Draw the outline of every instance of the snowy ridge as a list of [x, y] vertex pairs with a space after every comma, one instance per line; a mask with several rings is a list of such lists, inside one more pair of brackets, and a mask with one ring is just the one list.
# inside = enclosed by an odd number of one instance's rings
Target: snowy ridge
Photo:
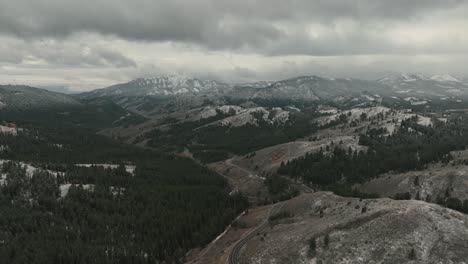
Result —
[[[432, 125], [433, 123], [430, 117], [414, 114], [409, 110], [400, 110], [396, 111], [385, 107], [371, 107], [367, 108], [356, 108], [349, 110], [345, 111], [341, 111], [335, 114], [318, 118], [314, 120], [318, 125], [323, 126], [330, 124], [331, 122], [339, 120], [341, 115], [345, 115], [347, 118], [347, 122], [348, 124], [354, 121], [360, 122], [361, 116], [365, 116], [369, 120], [376, 119], [380, 115], [382, 119], [382, 123], [381, 127], [386, 128], [389, 134], [392, 134], [400, 128], [402, 121], [407, 120], [414, 117], [418, 117], [417, 122], [419, 125], [428, 126]], [[428, 102], [423, 101], [419, 101], [415, 103], [421, 102], [426, 102], [424, 103], [419, 103], [421, 105]], [[396, 122], [387, 123], [386, 122], [391, 120]]]
[[273, 108], [269, 109], [262, 107], [256, 107], [254, 108], [243, 109], [237, 113], [237, 114], [209, 124], [204, 126], [214, 125], [238, 127], [248, 125], [259, 125], [260, 120], [267, 123], [271, 125], [282, 125], [286, 123], [289, 119], [290, 112], [278, 107]]
[[386, 84], [405, 83], [413, 82], [418, 81], [431, 81], [444, 83], [445, 82], [457, 82], [457, 83], [461, 82], [461, 80], [447, 73], [445, 74], [438, 74], [430, 76], [428, 76], [421, 74], [401, 74], [393, 75], [379, 79], [378, 82]]
[[430, 79], [435, 81], [442, 82], [462, 82], [459, 79], [449, 74], [443, 74], [441, 75], [434, 75], [430, 77]]
[[216, 116], [219, 112], [224, 114], [228, 114], [231, 113], [236, 114], [240, 113], [243, 109], [242, 107], [234, 105], [222, 105], [224, 106], [214, 107], [209, 106], [199, 110], [201, 111], [192, 118], [191, 119], [197, 120], [204, 119]]
[[360, 108], [355, 108], [350, 110], [338, 112], [338, 113], [328, 116], [318, 118], [316, 121], [320, 126], [326, 125], [330, 123], [339, 119], [340, 115], [344, 114], [347, 118], [348, 122], [356, 121], [360, 119], [362, 117], [361, 116], [365, 115], [366, 117], [371, 119], [376, 117], [380, 114], [385, 115], [385, 114], [390, 112], [391, 110], [390, 108], [384, 107], [378, 106], [380, 107]]
[[163, 76], [144, 78], [139, 78], [123, 84], [119, 84], [102, 89], [95, 90], [88, 93], [82, 94], [86, 97], [118, 96], [120, 97], [129, 96], [174, 96], [188, 94], [199, 94], [220, 93], [233, 87], [228, 84], [212, 80], [203, 80], [195, 78], [191, 78], [180, 75], [163, 75]]

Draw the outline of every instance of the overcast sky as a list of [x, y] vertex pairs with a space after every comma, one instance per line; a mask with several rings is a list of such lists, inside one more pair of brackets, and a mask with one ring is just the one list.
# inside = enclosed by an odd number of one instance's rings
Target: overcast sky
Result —
[[0, 0], [0, 83], [25, 84], [36, 86], [64, 87], [77, 91], [94, 89], [140, 77], [176, 74], [234, 82], [245, 82], [259, 80], [274, 80], [301, 75], [319, 75], [373, 79], [389, 74], [405, 72], [430, 74], [437, 73], [449, 73], [467, 77], [468, 42], [468, 1], [462, 0], [219, 0]]

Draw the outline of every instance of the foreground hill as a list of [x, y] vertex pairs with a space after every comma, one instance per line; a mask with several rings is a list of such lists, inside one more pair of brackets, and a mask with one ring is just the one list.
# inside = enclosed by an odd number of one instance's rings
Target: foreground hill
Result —
[[[228, 258], [233, 263], [398, 263], [464, 263], [468, 257], [468, 217], [458, 212], [421, 201], [397, 201], [389, 199], [361, 199], [340, 197], [327, 192], [319, 192], [312, 194], [304, 194], [278, 205], [272, 210], [261, 207], [238, 220], [248, 228], [231, 229], [199, 256], [194, 258], [192, 263], [224, 263]], [[238, 244], [236, 238], [245, 237], [251, 230], [255, 230], [252, 236]], [[270, 220], [262, 228], [256, 229], [264, 218]], [[240, 248], [234, 262], [232, 255], [236, 247]]]
[[27, 86], [18, 86], [6, 85], [0, 87], [0, 122], [6, 122], [21, 123], [21, 125], [27, 125], [32, 123], [54, 127], [62, 127], [67, 126], [94, 129], [100, 129], [117, 126], [126, 126], [144, 121], [145, 119], [139, 115], [125, 109], [108, 99], [104, 98], [100, 98], [85, 100], [68, 95]]

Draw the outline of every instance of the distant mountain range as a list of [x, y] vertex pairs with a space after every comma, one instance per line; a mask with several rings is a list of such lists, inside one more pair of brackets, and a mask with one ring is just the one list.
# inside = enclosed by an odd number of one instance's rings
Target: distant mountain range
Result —
[[433, 97], [468, 96], [468, 82], [449, 75], [450, 74], [428, 76], [412, 74], [402, 74], [400, 75], [395, 75], [380, 79], [377, 82], [388, 86], [394, 90], [397, 94], [404, 95]]
[[128, 109], [140, 109], [151, 110], [155, 105], [170, 101], [170, 106], [175, 107], [201, 105], [208, 101], [222, 103], [225, 98], [248, 100], [252, 99], [267, 100], [318, 101], [322, 100], [335, 101], [358, 100], [355, 98], [366, 98], [372, 101], [377, 98], [396, 98], [413, 101], [457, 99], [468, 98], [468, 81], [446, 74], [429, 76], [414, 74], [400, 74], [390, 76], [373, 81], [344, 78], [333, 78], [314, 76], [301, 76], [279, 81], [269, 82], [265, 81], [243, 84], [233, 84], [210, 80], [205, 80], [174, 75], [135, 79], [129, 82], [120, 84], [75, 95], [70, 95], [24, 86], [0, 86], [0, 109], [7, 107], [21, 109], [43, 106], [72, 105], [80, 105], [82, 99], [108, 99]]
[[401, 74], [387, 77], [374, 81], [344, 78], [331, 78], [315, 76], [302, 76], [274, 82], [268, 82], [264, 81], [245, 84], [232, 84], [209, 80], [204, 80], [173, 75], [150, 78], [142, 78], [81, 94], [82, 97], [111, 97], [134, 96], [155, 96], [164, 97], [188, 95], [227, 95], [237, 97], [241, 96], [287, 98], [316, 100], [365, 92], [376, 93], [410, 93], [415, 92], [434, 96], [464, 93], [468, 92], [468, 82], [459, 79], [448, 74], [428, 76], [413, 74]]
[[162, 104], [161, 100], [166, 101], [176, 98], [170, 105], [180, 107], [185, 105], [200, 106], [207, 100], [218, 101], [228, 98], [246, 100], [276, 100], [307, 101], [311, 102], [320, 100], [343, 102], [354, 100], [356, 102], [363, 98], [373, 101], [377, 98], [394, 98], [413, 102], [420, 101], [440, 100], [468, 98], [468, 82], [448, 74], [428, 76], [415, 74], [401, 74], [390, 76], [373, 81], [347, 78], [332, 78], [316, 76], [301, 76], [279, 81], [269, 82], [265, 81], [243, 84], [233, 84], [210, 80], [204, 80], [179, 76], [163, 76], [151, 78], [140, 78], [127, 83], [119, 84], [77, 95], [81, 98], [108, 98], [126, 108], [137, 110], [145, 109], [153, 110], [154, 105], [158, 104], [160, 109], [168, 109], [167, 105]]

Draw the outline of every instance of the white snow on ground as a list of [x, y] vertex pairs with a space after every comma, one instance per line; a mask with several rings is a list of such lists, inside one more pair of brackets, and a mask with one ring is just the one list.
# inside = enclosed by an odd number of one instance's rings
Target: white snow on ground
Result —
[[[283, 124], [289, 120], [289, 116], [290, 112], [286, 111], [279, 107], [273, 108], [270, 111], [263, 107], [257, 107], [255, 108], [243, 109], [237, 114], [212, 123], [207, 125], [216, 125], [238, 127], [243, 126], [249, 124], [258, 125], [258, 121], [255, 115], [261, 115], [261, 119], [268, 123], [273, 124]], [[274, 113], [274, 115], [270, 117], [270, 113]]]
[[318, 111], [319, 113], [326, 114], [334, 114], [338, 113], [338, 109], [334, 107], [324, 106], [319, 106]]
[[382, 125], [382, 128], [385, 128], [387, 131], [387, 135], [391, 135], [395, 133], [397, 129], [396, 124], [394, 123], [384, 123], [386, 124]]
[[402, 100], [404, 100], [410, 102], [415, 101], [419, 101], [419, 99], [415, 97], [407, 97]]
[[0, 186], [3, 186], [4, 185], [7, 178], [7, 174], [3, 173], [0, 175]]
[[412, 91], [413, 90], [409, 89], [407, 90], [402, 90], [396, 92], [398, 93], [408, 93]]
[[302, 111], [298, 108], [293, 106], [287, 106], [286, 105], [285, 110], [289, 111], [293, 111], [300, 112]]
[[328, 124], [333, 121], [338, 120], [341, 114], [345, 114], [347, 117], [349, 122], [354, 121], [356, 121], [360, 119], [362, 114], [366, 114], [367, 118], [372, 118], [376, 117], [379, 113], [384, 114], [391, 111], [391, 109], [385, 107], [377, 106], [379, 107], [361, 108], [356, 108], [349, 110], [340, 112], [333, 115], [318, 118], [316, 120], [319, 125], [324, 125]]
[[[63, 184], [59, 186], [60, 192], [60, 197], [63, 198], [67, 196], [71, 187], [74, 186], [76, 187], [81, 186], [83, 189], [84, 190], [92, 192], [94, 191], [95, 185], [93, 184], [73, 184], [67, 183], [69, 184]], [[125, 188], [120, 188], [111, 186], [110, 189], [113, 195], [117, 195], [122, 192], [125, 191]]]
[[130, 116], [130, 113], [125, 114], [127, 115], [122, 116], [118, 119], [114, 121], [113, 120], [113, 124], [114, 124], [124, 119], [125, 119], [125, 118]]
[[369, 101], [375, 101], [375, 98], [368, 95], [363, 95], [360, 97], [362, 97], [368, 100]]
[[[94, 166], [102, 167], [106, 169], [116, 169], [121, 165], [117, 164], [75, 164], [75, 166], [80, 167], [89, 167], [87, 168]], [[136, 167], [135, 165], [125, 165], [125, 168], [128, 173], [134, 174]]]
[[267, 118], [269, 113], [262, 107], [257, 107], [259, 108], [255, 108], [247, 109], [236, 115], [231, 117], [226, 118], [220, 121], [219, 124], [225, 126], [229, 125], [234, 126], [234, 127], [243, 126], [247, 124], [255, 124], [256, 120], [253, 114], [258, 112], [261, 113], [264, 119]]
[[200, 113], [199, 113], [193, 118], [192, 119], [198, 120], [216, 116], [218, 112], [219, 111], [225, 114], [230, 113], [228, 112], [233, 112], [237, 114], [243, 110], [243, 108], [239, 106], [231, 105], [225, 105], [217, 107], [212, 107], [210, 106], [202, 109]]
[[461, 82], [458, 79], [448, 74], [444, 74], [440, 75], [434, 75], [429, 78], [432, 80], [442, 82]]
[[[402, 121], [417, 117], [417, 124], [425, 126], [429, 126], [433, 124], [431, 118], [412, 113], [411, 114], [411, 110], [400, 110], [396, 111], [383, 107], [372, 107], [368, 108], [357, 108], [346, 111], [339, 112], [336, 114], [328, 116], [320, 117], [315, 120], [319, 126], [324, 126], [337, 119], [343, 114], [347, 116], [348, 125], [355, 120], [358, 124], [365, 125], [371, 122], [377, 122], [378, 126], [386, 129], [387, 131], [386, 136], [391, 135], [397, 132], [401, 125]], [[384, 119], [379, 121], [377, 119], [373, 119], [380, 113], [382, 113]], [[361, 116], [364, 112], [367, 117], [367, 121], [361, 121]]]
[[424, 105], [428, 103], [427, 101], [418, 101], [414, 102], [411, 102], [411, 105]]
[[18, 129], [0, 125], [0, 133], [15, 135], [17, 135]]
[[276, 113], [273, 119], [271, 119], [275, 122], [279, 122], [280, 124], [284, 124], [285, 122], [289, 120], [289, 115], [290, 113], [291, 112], [282, 110], [282, 108], [278, 107], [271, 109], [276, 112]]
[[432, 121], [431, 118], [422, 116], [419, 115], [418, 118], [418, 122], [417, 122], [419, 125], [426, 126], [432, 125]]
[[[28, 177], [32, 177], [35, 172], [39, 170], [47, 172], [52, 175], [55, 176], [63, 174], [62, 172], [53, 171], [49, 170], [45, 170], [43, 169], [37, 168], [29, 164], [22, 162], [18, 162], [23, 168], [24, 166], [26, 170], [26, 174]], [[3, 166], [4, 163], [10, 162], [10, 160], [0, 160], [0, 166]]]

